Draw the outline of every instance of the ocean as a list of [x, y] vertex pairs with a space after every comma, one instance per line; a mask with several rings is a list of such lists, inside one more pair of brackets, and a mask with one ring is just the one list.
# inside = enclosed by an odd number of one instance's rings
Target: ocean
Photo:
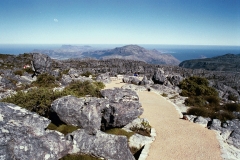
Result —
[[[170, 54], [174, 56], [176, 58], [181, 61], [192, 59], [207, 58], [209, 58], [222, 55], [229, 53], [234, 54], [240, 54], [240, 46], [217, 46], [195, 45], [157, 45], [141, 44], [143, 45], [138, 45], [148, 49], [155, 49], [161, 52], [161, 53]], [[7, 44], [0, 44], [0, 53], [3, 54], [12, 54], [16, 55], [26, 53], [32, 52], [34, 49], [45, 50], [51, 50], [60, 48], [63, 45], [59, 44]], [[112, 49], [116, 47], [120, 47], [125, 45], [123, 44], [118, 44], [102, 45], [90, 44], [89, 46], [93, 47], [95, 49]], [[72, 45], [83, 46], [85, 45], [76, 44], [72, 44]]]

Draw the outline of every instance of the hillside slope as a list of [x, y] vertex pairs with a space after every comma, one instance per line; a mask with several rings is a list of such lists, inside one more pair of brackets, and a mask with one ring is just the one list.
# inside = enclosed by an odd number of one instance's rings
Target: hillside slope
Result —
[[104, 50], [100, 50], [91, 52], [84, 52], [82, 56], [89, 57], [100, 59], [111, 59], [115, 58], [124, 59], [128, 59], [142, 61], [153, 64], [162, 64], [177, 65], [181, 62], [180, 61], [176, 59], [176, 58], [169, 54], [163, 54], [156, 50], [148, 50], [144, 48], [137, 45], [126, 45], [128, 46], [118, 47], [114, 49]]
[[180, 63], [179, 66], [184, 68], [197, 69], [204, 69], [212, 71], [232, 71], [236, 72], [237, 70], [239, 73], [240, 69], [240, 54], [226, 54], [224, 55], [211, 58], [201, 59], [187, 60]]

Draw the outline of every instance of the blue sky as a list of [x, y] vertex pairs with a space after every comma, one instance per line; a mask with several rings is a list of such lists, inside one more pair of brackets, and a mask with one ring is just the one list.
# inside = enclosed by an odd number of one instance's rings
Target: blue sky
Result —
[[0, 0], [0, 44], [168, 44], [191, 45], [235, 45], [240, 46], [240, 0]]

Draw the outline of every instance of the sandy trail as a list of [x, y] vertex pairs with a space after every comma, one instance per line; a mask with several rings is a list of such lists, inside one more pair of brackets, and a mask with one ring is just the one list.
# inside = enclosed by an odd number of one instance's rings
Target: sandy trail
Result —
[[[221, 155], [219, 143], [216, 138], [216, 134], [212, 131], [202, 127], [202, 126], [180, 119], [178, 113], [173, 105], [161, 96], [157, 94], [152, 92], [143, 91], [138, 93], [141, 103], [144, 109], [144, 113], [141, 117], [148, 119], [152, 127], [155, 128], [157, 134], [156, 139], [151, 145], [149, 155], [147, 160], [222, 160]], [[120, 87], [125, 84], [119, 81], [114, 81], [110, 84], [106, 85], [106, 88]]]

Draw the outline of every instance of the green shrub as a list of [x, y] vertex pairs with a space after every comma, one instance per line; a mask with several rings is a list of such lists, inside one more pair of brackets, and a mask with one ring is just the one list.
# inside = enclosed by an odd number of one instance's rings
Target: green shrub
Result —
[[215, 96], [205, 96], [204, 99], [208, 102], [210, 106], [219, 106], [220, 101], [219, 97]]
[[88, 71], [85, 72], [80, 75], [82, 76], [89, 77], [90, 75], [94, 75], [90, 72]]
[[46, 73], [42, 74], [41, 74], [37, 76], [37, 80], [33, 82], [32, 81], [32, 85], [39, 87], [50, 87], [52, 88], [58, 86], [55, 80], [55, 77]]
[[226, 104], [224, 105], [224, 109], [226, 109], [228, 111], [234, 112], [232, 111], [240, 112], [240, 104], [232, 103], [228, 103], [230, 104]]
[[232, 94], [229, 94], [228, 99], [228, 100], [237, 101], [238, 99], [238, 97]]
[[112, 129], [111, 129], [104, 131], [106, 133], [116, 135], [120, 135], [125, 136], [129, 139], [133, 134], [134, 136], [134, 132], [128, 132], [120, 128], [114, 128]]
[[214, 113], [216, 114], [212, 117], [210, 118], [213, 118], [221, 120], [223, 122], [228, 121], [226, 120], [231, 120], [236, 118], [232, 112], [227, 111], [224, 111], [220, 112]]
[[129, 129], [132, 130], [132, 131], [141, 135], [151, 137], [151, 127], [148, 121], [143, 120], [141, 123], [141, 126], [134, 126]]
[[33, 74], [34, 72], [31, 67], [28, 67], [24, 69], [24, 71], [30, 74]]
[[179, 86], [182, 90], [182, 93], [180, 95], [189, 97], [192, 96], [218, 96], [218, 95], [217, 91], [213, 88], [208, 86], [208, 82], [207, 79], [200, 77], [190, 77], [185, 79], [181, 82], [180, 82]]
[[201, 96], [192, 96], [194, 97], [190, 97], [185, 100], [185, 105], [190, 106], [192, 106], [201, 107], [206, 105], [206, 100]]
[[164, 93], [161, 95], [164, 97], [168, 97], [168, 94]]
[[65, 88], [63, 92], [65, 92], [72, 95], [79, 97], [85, 96], [86, 95], [90, 95], [94, 97], [101, 97], [101, 95], [100, 90], [104, 88], [104, 84], [101, 82], [92, 82], [92, 83], [89, 81], [85, 81], [83, 82], [79, 81], [75, 81], [73, 82], [72, 82]]
[[22, 70], [17, 70], [13, 72], [15, 73], [13, 74], [17, 75], [22, 76], [24, 71]]
[[76, 154], [70, 154], [72, 155], [67, 155], [61, 158], [60, 160], [102, 160], [99, 158], [97, 158], [90, 155]]
[[55, 130], [60, 132], [64, 134], [65, 135], [69, 133], [71, 133], [76, 130], [80, 128], [75, 126], [70, 125], [62, 124], [58, 126], [52, 123], [51, 122], [47, 128], [47, 129], [51, 130]]
[[42, 88], [36, 88], [32, 89], [27, 92], [19, 91], [15, 94], [9, 97], [7, 97], [1, 100], [2, 102], [6, 102], [15, 104], [21, 107], [26, 109], [37, 113], [42, 116], [47, 117], [49, 117], [50, 110], [51, 104], [54, 100], [62, 96], [64, 96], [62, 92], [55, 92], [50, 89], [40, 87]]
[[212, 112], [212, 111], [207, 108], [203, 107], [192, 107], [188, 109], [187, 112], [188, 115], [193, 115], [206, 117], [210, 117], [210, 116]]

